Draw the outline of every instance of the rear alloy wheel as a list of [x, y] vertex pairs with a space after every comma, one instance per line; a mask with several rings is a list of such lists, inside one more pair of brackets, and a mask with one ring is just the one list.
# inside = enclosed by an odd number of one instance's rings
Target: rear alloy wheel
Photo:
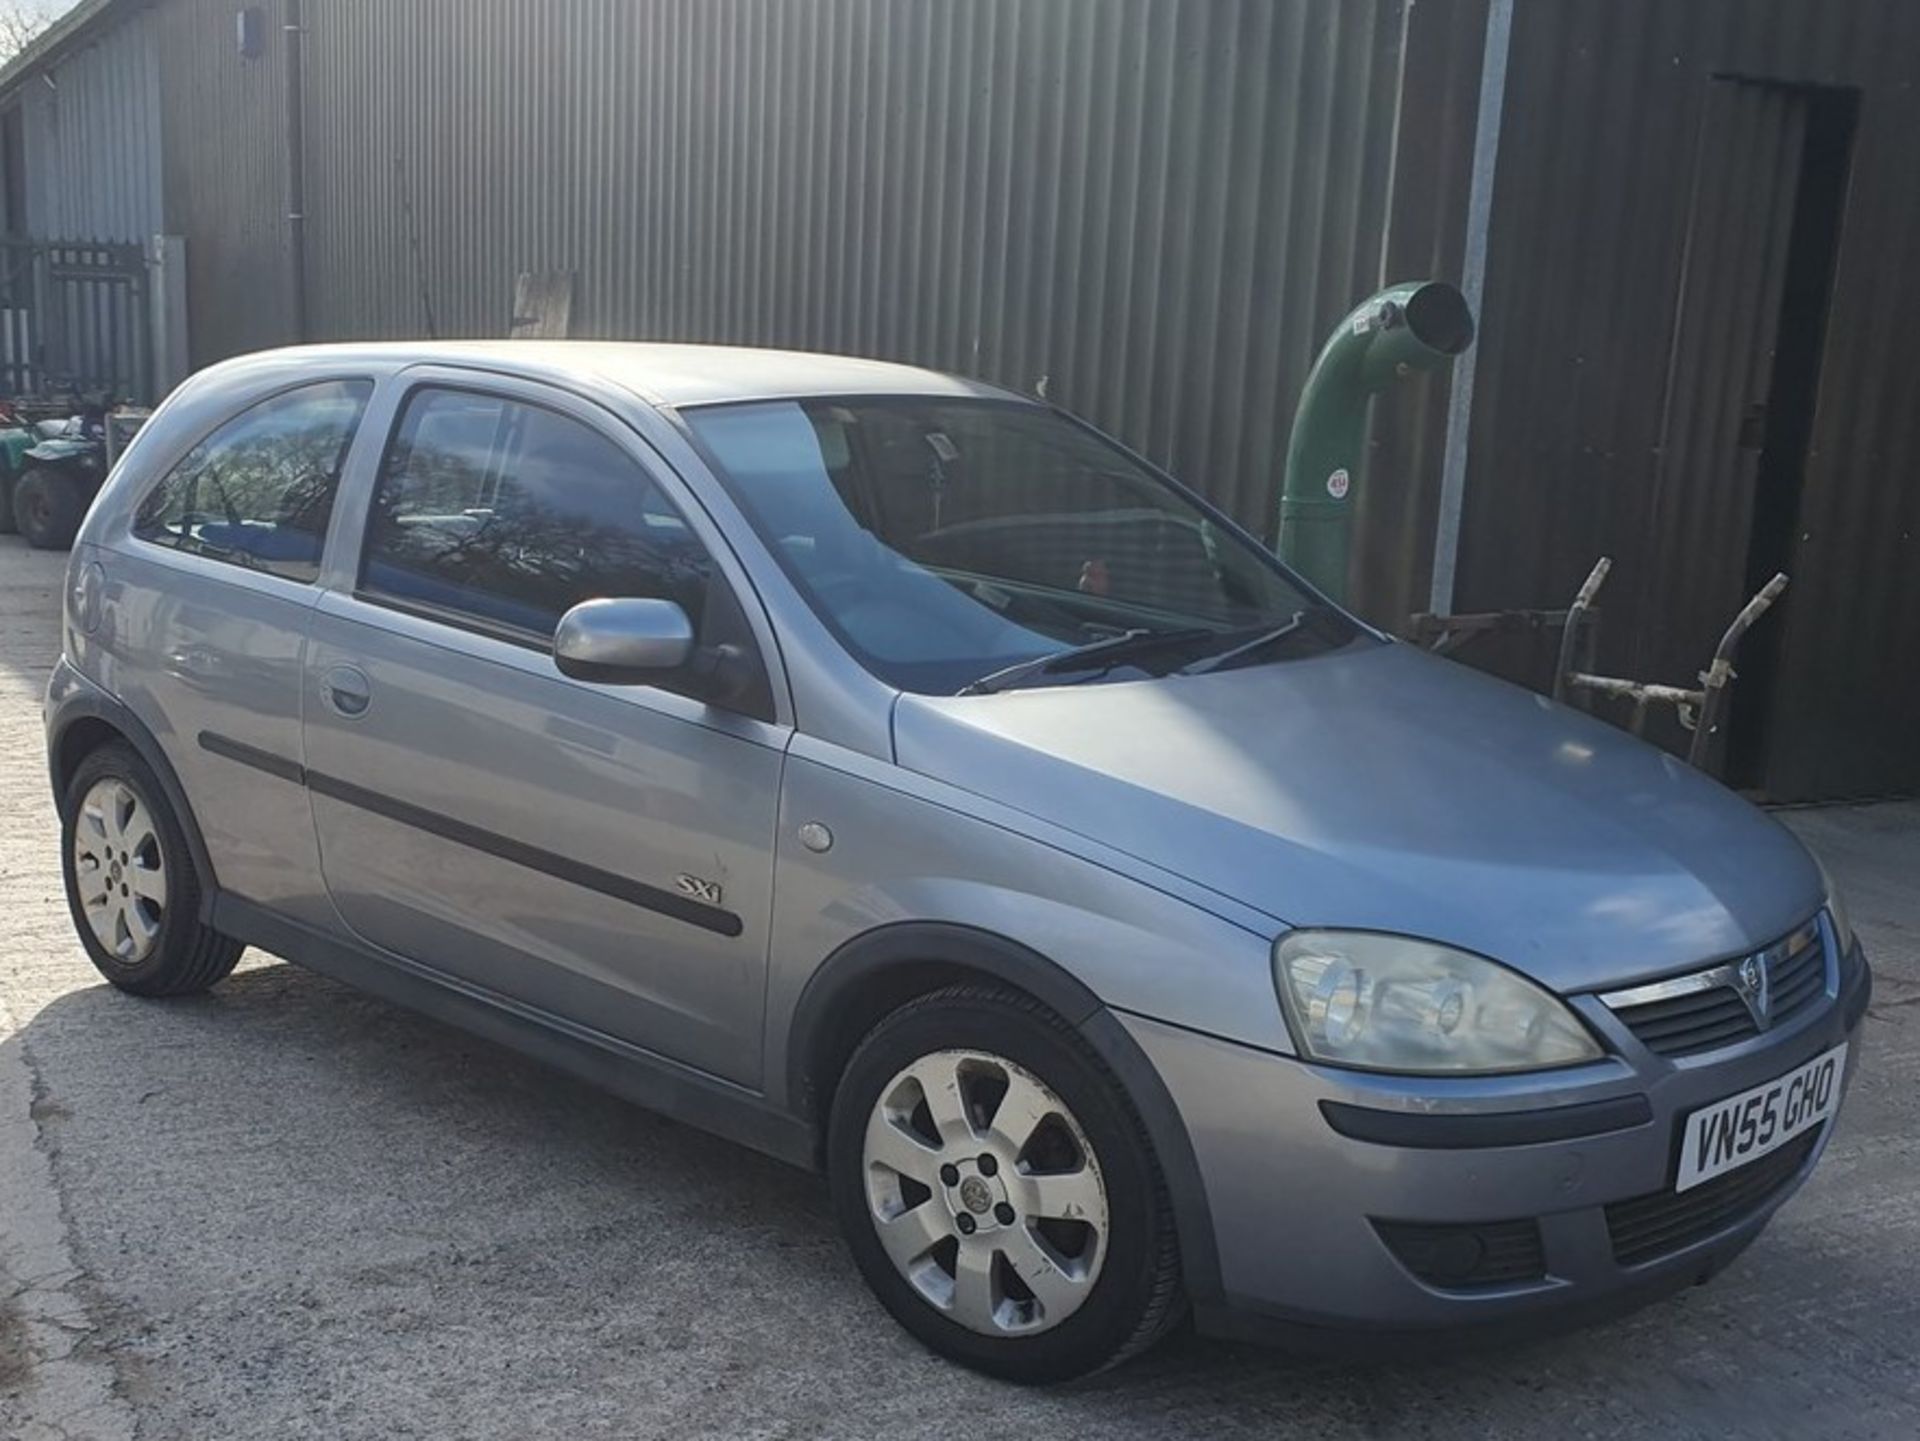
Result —
[[72, 477], [55, 467], [30, 466], [14, 480], [12, 511], [18, 530], [33, 548], [56, 550], [70, 547], [84, 518], [86, 506], [80, 488]]
[[937, 1353], [1005, 1379], [1033, 1383], [1067, 1380], [1114, 1363], [1156, 1341], [1181, 1312], [1178, 1253], [1166, 1190], [1147, 1137], [1117, 1081], [1075, 1029], [1028, 997], [990, 987], [960, 986], [920, 998], [883, 1019], [855, 1050], [834, 1096], [827, 1166], [841, 1226], [865, 1278], [898, 1321]]
[[146, 996], [168, 996], [202, 991], [230, 973], [244, 949], [239, 943], [204, 926], [199, 918], [203, 889], [184, 832], [151, 768], [128, 743], [117, 741], [102, 746], [82, 759], [65, 793], [63, 808], [63, 870], [70, 910], [81, 941], [98, 970], [119, 989]]
[[124, 965], [137, 965], [151, 955], [161, 934], [167, 899], [167, 865], [152, 814], [127, 781], [108, 775], [94, 783], [84, 795], [73, 830], [73, 864], [76, 887], [86, 920], [99, 944]]

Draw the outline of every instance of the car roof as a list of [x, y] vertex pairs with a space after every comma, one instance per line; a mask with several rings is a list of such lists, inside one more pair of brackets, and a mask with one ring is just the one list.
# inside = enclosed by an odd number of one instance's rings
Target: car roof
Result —
[[673, 407], [810, 396], [913, 395], [1012, 398], [1008, 392], [989, 385], [913, 366], [843, 355], [717, 345], [638, 342], [518, 340], [467, 340], [327, 344], [266, 351], [236, 361], [311, 359], [319, 363], [349, 360], [464, 366], [551, 379], [597, 379], [612, 382], [659, 406]]

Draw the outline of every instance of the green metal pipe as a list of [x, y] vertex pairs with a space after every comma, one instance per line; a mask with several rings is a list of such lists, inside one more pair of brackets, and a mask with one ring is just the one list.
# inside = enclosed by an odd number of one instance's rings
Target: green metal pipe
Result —
[[1474, 319], [1459, 290], [1443, 281], [1394, 284], [1363, 301], [1341, 322], [1322, 349], [1304, 387], [1290, 437], [1278, 523], [1278, 550], [1283, 560], [1336, 601], [1346, 599], [1355, 480], [1363, 455], [1368, 407], [1372, 397], [1405, 376], [1442, 367], [1467, 348], [1474, 338]]

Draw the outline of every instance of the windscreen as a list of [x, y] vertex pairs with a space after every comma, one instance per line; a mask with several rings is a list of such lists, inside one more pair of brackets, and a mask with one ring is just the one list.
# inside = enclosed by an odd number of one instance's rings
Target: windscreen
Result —
[[[983, 399], [891, 397], [760, 402], [688, 409], [684, 416], [739, 505], [813, 608], [864, 666], [901, 689], [948, 695], [1024, 662], [1058, 656], [1059, 664], [1027, 682], [1062, 684], [1170, 673], [1286, 631], [1286, 644], [1249, 648], [1246, 660], [1263, 662], [1355, 641], [1360, 629], [1306, 593], [1266, 552], [1199, 506], [1182, 490], [1082, 424], [1041, 406]], [[1081, 648], [1094, 652], [1083, 667], [1064, 653]]]

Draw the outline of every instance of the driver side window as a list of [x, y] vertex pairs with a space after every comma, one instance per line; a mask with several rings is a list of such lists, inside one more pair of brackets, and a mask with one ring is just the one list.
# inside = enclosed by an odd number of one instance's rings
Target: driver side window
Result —
[[316, 383], [278, 394], [253, 406], [205, 437], [148, 493], [135, 514], [132, 534], [145, 541], [307, 584], [316, 580], [342, 466], [373, 387], [369, 380]]
[[608, 438], [575, 420], [541, 406], [483, 392], [426, 386], [409, 399], [383, 464], [370, 510], [359, 590], [370, 598], [545, 647], [566, 609], [596, 597], [650, 597], [675, 600], [698, 627], [706, 616], [713, 565], [703, 545], [637, 463]]

